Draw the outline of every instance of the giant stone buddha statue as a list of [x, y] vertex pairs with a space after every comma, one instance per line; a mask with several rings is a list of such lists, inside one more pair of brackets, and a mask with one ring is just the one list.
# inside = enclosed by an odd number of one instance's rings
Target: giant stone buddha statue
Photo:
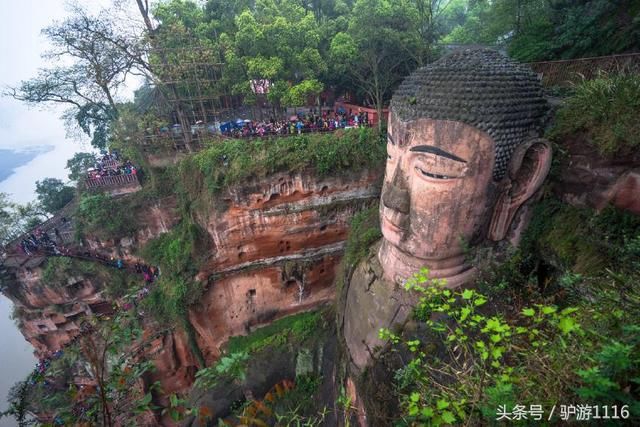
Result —
[[356, 267], [347, 291], [344, 315], [344, 335], [353, 364], [358, 371], [366, 366], [378, 341], [378, 330], [405, 321], [416, 298], [401, 286], [407, 279], [422, 268], [429, 268], [431, 278], [444, 279], [450, 288], [473, 282], [475, 270], [468, 262], [468, 251], [508, 241], [515, 243], [527, 217], [522, 206], [537, 193], [550, 169], [551, 149], [548, 142], [540, 138], [546, 105], [537, 76], [525, 66], [514, 62], [498, 52], [487, 49], [467, 49], [452, 53], [410, 75], [398, 88], [391, 101], [387, 144], [388, 156], [380, 206], [380, 216], [383, 238], [370, 257]]

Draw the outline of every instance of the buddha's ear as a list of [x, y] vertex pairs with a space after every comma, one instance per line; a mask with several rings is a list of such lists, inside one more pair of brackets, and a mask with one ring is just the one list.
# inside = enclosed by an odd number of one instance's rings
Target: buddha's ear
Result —
[[495, 206], [488, 234], [489, 240], [498, 241], [504, 239], [518, 209], [538, 191], [547, 176], [550, 168], [552, 155], [551, 145], [546, 139], [536, 138], [528, 141], [517, 148], [512, 155], [507, 175], [501, 185], [501, 192]]

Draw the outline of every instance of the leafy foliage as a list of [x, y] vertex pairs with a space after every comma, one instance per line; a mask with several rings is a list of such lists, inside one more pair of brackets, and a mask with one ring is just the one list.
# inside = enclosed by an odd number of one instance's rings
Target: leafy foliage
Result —
[[518, 60], [529, 62], [547, 60], [589, 57], [636, 51], [638, 47], [640, 24], [636, 18], [640, 7], [634, 0], [626, 0], [614, 2], [603, 0], [563, 0], [551, 1], [529, 0], [497, 0], [492, 2], [480, 1], [468, 2], [469, 9], [462, 17], [459, 22], [443, 40], [447, 43], [456, 43], [507, 44], [509, 54]]
[[36, 193], [38, 202], [44, 211], [50, 214], [53, 214], [61, 209], [73, 199], [76, 190], [73, 187], [64, 185], [63, 181], [55, 178], [46, 178], [40, 181], [36, 181]]
[[[386, 329], [380, 330], [380, 337], [402, 346], [411, 353], [411, 361], [395, 373], [405, 418], [416, 422], [437, 425], [495, 419], [497, 406], [510, 402], [521, 404], [541, 404], [546, 408], [571, 396], [573, 400], [600, 398], [599, 402], [610, 405], [616, 403], [626, 404], [633, 408], [640, 403], [631, 396], [622, 392], [627, 385], [628, 375], [640, 368], [639, 359], [630, 352], [638, 348], [612, 340], [602, 343], [592, 342], [587, 351], [595, 352], [595, 358], [609, 368], [596, 367], [581, 369], [588, 358], [587, 354], [567, 355], [567, 349], [576, 347], [592, 336], [593, 331], [585, 328], [579, 320], [582, 316], [578, 308], [539, 304], [525, 308], [516, 316], [506, 319], [498, 314], [483, 314], [481, 310], [489, 299], [473, 290], [453, 291], [442, 287], [442, 283], [429, 281], [427, 271], [422, 271], [406, 284], [408, 289], [421, 295], [414, 317], [427, 326], [431, 338], [417, 336], [403, 338]], [[439, 351], [429, 350], [428, 344], [436, 337], [442, 347]], [[583, 381], [583, 386], [579, 387], [578, 377]], [[587, 317], [593, 313], [583, 312]]]
[[103, 239], [116, 238], [126, 236], [136, 231], [136, 226], [135, 207], [138, 206], [139, 200], [134, 196], [129, 196], [118, 198], [113, 198], [104, 194], [95, 194], [85, 193], [80, 198], [75, 216], [76, 224], [76, 233], [80, 236], [87, 234], [93, 234]]
[[80, 180], [85, 177], [87, 170], [95, 166], [97, 160], [97, 156], [92, 153], [81, 152], [79, 153], [75, 153], [72, 158], [67, 161], [66, 169], [70, 172], [68, 176], [69, 179], [76, 182]]
[[368, 209], [354, 215], [351, 220], [348, 239], [346, 243], [344, 261], [345, 265], [350, 266], [355, 266], [359, 260], [365, 257], [372, 243], [373, 243], [382, 237], [379, 221], [379, 212], [377, 206], [373, 206]]
[[636, 119], [640, 114], [640, 79], [633, 75], [629, 76], [609, 76], [603, 75], [596, 79], [583, 82], [576, 87], [574, 93], [558, 113], [556, 123], [552, 133], [553, 138], [560, 138], [580, 132], [586, 134], [601, 154], [609, 156], [626, 152], [631, 152], [640, 146], [640, 126]]
[[43, 268], [42, 278], [45, 283], [50, 286], [54, 286], [58, 284], [66, 283], [69, 278], [79, 275], [92, 275], [96, 274], [98, 267], [92, 262], [76, 260], [68, 257], [48, 257], [44, 270]]
[[632, 215], [609, 208], [598, 214], [547, 200], [539, 205], [520, 248], [497, 267], [489, 266], [480, 279], [480, 292], [474, 289], [452, 290], [444, 288], [440, 282], [428, 279], [427, 271], [422, 271], [407, 283], [407, 288], [420, 297], [413, 318], [423, 327], [409, 328], [403, 333], [382, 329], [379, 337], [390, 341], [392, 352], [399, 354], [404, 362], [395, 373], [395, 386], [402, 405], [402, 415], [407, 422], [428, 423], [432, 425], [493, 422], [499, 407], [504, 404], [509, 410], [516, 405], [541, 405], [547, 411], [558, 402], [625, 407], [633, 419], [640, 406], [640, 389], [636, 380], [640, 372], [639, 343], [637, 338], [640, 295], [634, 285], [640, 275], [637, 240], [640, 235], [640, 220]]
[[365, 99], [380, 112], [398, 83], [416, 67], [434, 59], [433, 46], [438, 37], [436, 21], [446, 4], [441, 1], [399, 1], [377, 0], [357, 0], [349, 16], [347, 28], [336, 33], [330, 43], [328, 59], [336, 75], [348, 76], [348, 90], [352, 91], [355, 87], [360, 98]]
[[[106, 318], [102, 319], [94, 318], [86, 319], [92, 328], [92, 334], [81, 334], [77, 343], [66, 347], [61, 356], [52, 358], [45, 372], [34, 371], [26, 381], [29, 385], [24, 401], [24, 407], [36, 413], [49, 413], [59, 425], [68, 425], [81, 422], [93, 425], [113, 425], [114, 417], [121, 417], [135, 423], [136, 416], [155, 408], [151, 401], [151, 392], [157, 390], [158, 385], [151, 385], [146, 393], [141, 386], [141, 378], [145, 377], [154, 367], [150, 361], [134, 361], [130, 357], [137, 346], [142, 345], [142, 328], [136, 315], [125, 310], [118, 313], [114, 319]], [[88, 369], [98, 385], [79, 388], [76, 384], [78, 372], [82, 372]]]
[[25, 427], [35, 425], [37, 425], [37, 421], [29, 409], [29, 398], [30, 386], [27, 381], [20, 381], [12, 386], [8, 393], [7, 400], [9, 404], [8, 410], [0, 411], [0, 420], [4, 417], [13, 417], [19, 427]]
[[117, 117], [118, 111], [114, 99], [116, 93], [132, 66], [132, 58], [120, 49], [124, 39], [115, 28], [106, 11], [100, 16], [92, 16], [85, 10], [77, 5], [71, 9], [71, 16], [44, 29], [43, 34], [51, 41], [52, 49], [42, 56], [51, 63], [63, 64], [40, 69], [37, 76], [27, 81], [22, 81], [19, 87], [11, 89], [9, 94], [19, 100], [32, 104], [57, 104], [67, 105], [71, 110], [67, 113], [83, 132], [93, 137], [92, 142], [96, 147], [105, 148], [107, 141], [110, 124]]
[[303, 342], [310, 338], [316, 333], [322, 320], [322, 313], [317, 311], [289, 316], [275, 321], [257, 330], [246, 336], [238, 336], [230, 338], [225, 351], [225, 355], [216, 363], [208, 368], [202, 369], [196, 374], [197, 379], [195, 385], [200, 388], [205, 389], [213, 387], [223, 378], [239, 381], [244, 381], [246, 367], [250, 357], [268, 349], [275, 350], [279, 347], [287, 345], [293, 342]]
[[280, 171], [298, 172], [307, 169], [313, 169], [321, 176], [358, 171], [367, 168], [381, 168], [385, 154], [385, 148], [374, 129], [361, 128], [328, 135], [318, 134], [250, 141], [238, 140], [228, 140], [214, 144], [205, 150], [186, 159], [180, 164], [179, 173], [182, 182], [193, 199], [200, 197], [203, 190], [207, 190], [212, 194], [216, 194], [226, 187], [254, 177], [261, 177]]
[[226, 351], [230, 353], [241, 353], [245, 352], [249, 354], [260, 351], [271, 345], [283, 345], [287, 343], [289, 339], [294, 339], [297, 341], [304, 341], [313, 335], [322, 318], [321, 312], [315, 312], [303, 313], [282, 318], [256, 330], [247, 336], [241, 336], [231, 337], [227, 345]]
[[216, 364], [209, 368], [202, 369], [197, 372], [194, 386], [201, 389], [206, 389], [214, 387], [218, 382], [220, 377], [225, 377], [242, 382], [246, 377], [246, 362], [249, 358], [248, 353], [231, 353], [227, 356], [223, 356]]
[[169, 232], [163, 234], [147, 243], [143, 249], [142, 254], [145, 259], [154, 265], [160, 266], [164, 273], [170, 275], [189, 275], [197, 272], [199, 255], [198, 250], [202, 242], [203, 231], [195, 224], [184, 221], [175, 227]]
[[205, 365], [204, 358], [197, 343], [195, 330], [188, 317], [188, 307], [198, 302], [204, 291], [204, 286], [202, 282], [193, 280], [193, 275], [197, 272], [199, 263], [202, 257], [197, 253], [202, 246], [203, 233], [196, 224], [184, 221], [170, 232], [148, 242], [142, 252], [145, 259], [160, 267], [163, 274], [151, 291], [148, 297], [143, 301], [143, 305], [152, 315], [158, 321], [163, 324], [181, 326], [187, 335], [189, 346], [201, 365]]
[[0, 193], [0, 244], [5, 245], [23, 233], [31, 229], [41, 222], [46, 217], [37, 204], [31, 203], [26, 205], [22, 205], [12, 202], [5, 193]]

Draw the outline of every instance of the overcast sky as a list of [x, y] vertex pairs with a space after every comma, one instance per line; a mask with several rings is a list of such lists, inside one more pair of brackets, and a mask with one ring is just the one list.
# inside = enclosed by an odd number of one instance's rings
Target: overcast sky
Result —
[[[60, 117], [62, 110], [29, 108], [23, 104], [10, 98], [0, 97], [0, 148], [19, 149], [36, 146], [52, 146], [53, 150], [39, 156], [15, 170], [14, 174], [0, 184], [0, 192], [7, 192], [14, 200], [22, 203], [30, 201], [34, 198], [35, 181], [48, 177], [66, 178], [68, 172], [64, 168], [67, 160], [76, 152], [89, 150], [88, 144], [65, 139], [65, 130]], [[0, 9], [3, 18], [0, 27], [0, 87], [15, 86], [22, 80], [26, 80], [36, 75], [38, 68], [49, 66], [40, 56], [47, 48], [46, 40], [40, 34], [40, 30], [56, 20], [62, 20], [65, 15], [65, 0], [0, 0]], [[31, 354], [32, 350], [9, 318], [10, 304], [4, 297], [0, 297], [0, 331], [3, 341], [0, 351], [0, 409], [4, 409], [6, 392], [13, 383], [24, 378], [32, 368], [35, 361]], [[110, 4], [109, 0], [82, 0], [81, 4], [88, 8], [97, 8]], [[0, 420], [0, 427], [14, 426], [15, 420]]]
[[[64, 168], [67, 160], [76, 152], [91, 150], [87, 141], [78, 141], [72, 138], [67, 139], [63, 123], [60, 117], [64, 109], [59, 107], [28, 107], [23, 103], [7, 97], [0, 97], [0, 148], [21, 149], [34, 146], [54, 146], [53, 150], [36, 158], [29, 163], [17, 169], [11, 177], [0, 183], [0, 192], [9, 193], [14, 200], [23, 203], [34, 199], [35, 181], [47, 177], [54, 177], [66, 180], [68, 172]], [[41, 29], [52, 24], [55, 20], [62, 21], [66, 15], [66, 0], [0, 0], [0, 9], [3, 15], [3, 22], [0, 28], [0, 87], [17, 86], [21, 80], [26, 80], [36, 75], [38, 68], [56, 65], [42, 59], [41, 55], [48, 47], [46, 38], [40, 34]], [[90, 11], [96, 11], [111, 4], [111, 0], [81, 0], [81, 4]]]

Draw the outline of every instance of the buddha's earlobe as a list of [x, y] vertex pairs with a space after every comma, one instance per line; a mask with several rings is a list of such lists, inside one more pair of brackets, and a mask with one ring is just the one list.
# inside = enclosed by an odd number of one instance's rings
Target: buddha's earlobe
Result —
[[507, 176], [501, 186], [501, 192], [496, 203], [489, 229], [488, 236], [489, 240], [498, 241], [504, 239], [519, 208], [536, 193], [543, 183], [548, 174], [551, 164], [552, 153], [551, 144], [545, 139], [536, 138], [520, 145], [512, 155]]

